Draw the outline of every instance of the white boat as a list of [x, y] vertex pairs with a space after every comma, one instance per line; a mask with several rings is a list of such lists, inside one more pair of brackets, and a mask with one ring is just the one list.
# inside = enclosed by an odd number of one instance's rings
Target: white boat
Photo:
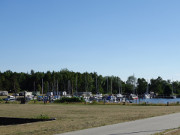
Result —
[[145, 93], [144, 96], [145, 99], [150, 99], [150, 94], [149, 93]]
[[175, 99], [176, 97], [176, 95], [174, 95], [174, 91], [173, 82], [172, 83], [172, 95], [171, 93], [170, 98]]
[[176, 95], [170, 95], [171, 100], [172, 99], [175, 99], [176, 97]]
[[150, 99], [151, 95], [150, 97], [149, 90], [149, 85], [147, 81], [147, 86], [146, 93], [144, 95], [145, 100], [146, 99]]
[[133, 100], [137, 100], [138, 98], [138, 96], [134, 94], [130, 94], [130, 99]]
[[120, 94], [115, 95], [118, 97], [116, 98], [123, 98], [123, 96], [124, 95]]
[[93, 96], [99, 99], [103, 99], [101, 98], [103, 97], [101, 93], [96, 93], [98, 94], [95, 95]]
[[119, 79], [119, 94], [116, 95], [117, 99], [121, 101], [123, 97], [122, 92], [121, 81]]
[[119, 98], [123, 98], [123, 95], [121, 94], [117, 94], [116, 97]]
[[136, 93], [135, 90], [136, 78], [134, 77], [134, 73], [133, 75], [133, 83], [132, 81], [133, 87], [133, 94], [130, 94], [130, 100], [137, 100], [138, 98], [138, 96], [134, 93]]
[[116, 96], [118, 101], [121, 102], [123, 98], [123, 95], [121, 94], [117, 94]]
[[111, 95], [110, 102], [112, 103], [116, 103], [117, 102], [117, 98], [113, 95]]

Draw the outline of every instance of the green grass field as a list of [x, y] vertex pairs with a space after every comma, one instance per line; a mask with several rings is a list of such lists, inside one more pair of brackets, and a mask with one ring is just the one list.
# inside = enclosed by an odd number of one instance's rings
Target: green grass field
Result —
[[171, 113], [180, 112], [180, 106], [133, 106], [111, 105], [89, 105], [67, 104], [11, 104], [0, 104], [0, 117], [9, 117], [30, 118], [34, 118], [41, 115], [41, 114], [57, 118], [57, 120], [53, 121], [24, 124], [18, 125], [0, 126], [0, 134], [5, 135], [48, 135], [65, 132], [77, 130], [88, 128], [101, 126], [118, 123], [122, 122], [135, 120], [144, 118], [156, 116], [163, 115]]

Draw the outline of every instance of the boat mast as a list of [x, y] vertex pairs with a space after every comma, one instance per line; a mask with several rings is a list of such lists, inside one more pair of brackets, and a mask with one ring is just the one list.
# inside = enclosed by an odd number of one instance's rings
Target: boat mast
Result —
[[87, 93], [87, 71], [85, 74], [85, 90]]
[[56, 95], [58, 96], [59, 95], [58, 90], [58, 79], [57, 82], [57, 91]]
[[118, 89], [120, 89], [120, 93], [118, 94], [122, 94], [122, 85], [121, 80], [119, 80], [119, 84], [120, 88]]
[[147, 79], [147, 85], [146, 94], [150, 93], [149, 92], [149, 84]]
[[96, 93], [98, 93], [97, 82], [97, 75], [96, 78]]
[[76, 77], [76, 95], [77, 93], [77, 75]]
[[43, 95], [43, 77], [42, 79], [42, 97]]
[[111, 95], [112, 93], [112, 76], [111, 78]]
[[119, 95], [120, 93], [120, 89], [121, 91], [120, 86], [120, 79], [119, 82]]
[[135, 77], [133, 72], [133, 94], [135, 94]]
[[48, 93], [50, 91], [49, 89], [50, 85], [49, 87], [49, 81], [48, 84]]
[[108, 92], [108, 75], [107, 77], [107, 94]]
[[172, 81], [172, 95], [174, 95], [173, 88], [174, 90], [173, 85], [173, 78]]
[[34, 95], [35, 93], [35, 80], [34, 82]]

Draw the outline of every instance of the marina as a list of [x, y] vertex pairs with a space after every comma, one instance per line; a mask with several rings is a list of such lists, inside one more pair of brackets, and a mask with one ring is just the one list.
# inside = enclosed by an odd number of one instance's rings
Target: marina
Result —
[[133, 103], [145, 103], [149, 104], [147, 103], [154, 104], [161, 104], [174, 103], [179, 104], [180, 102], [180, 98], [171, 99], [161, 98], [150, 98], [152, 99], [148, 98], [150, 99], [145, 99], [133, 100], [129, 100]]

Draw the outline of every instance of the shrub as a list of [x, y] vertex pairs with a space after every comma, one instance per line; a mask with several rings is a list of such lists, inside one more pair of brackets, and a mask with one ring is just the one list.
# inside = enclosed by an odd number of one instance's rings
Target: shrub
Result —
[[55, 103], [63, 103], [67, 102], [67, 103], [80, 102], [84, 102], [84, 99], [82, 98], [74, 97], [68, 98], [70, 97], [64, 97], [58, 100], [55, 100]]
[[36, 117], [34, 118], [37, 119], [50, 119], [48, 115], [44, 114], [42, 114]]
[[100, 104], [96, 101], [94, 100], [93, 100], [91, 104], [94, 105]]
[[15, 100], [20, 101], [25, 98], [23, 97], [19, 97]]
[[1, 97], [0, 99], [0, 103], [3, 103], [4, 101]]

